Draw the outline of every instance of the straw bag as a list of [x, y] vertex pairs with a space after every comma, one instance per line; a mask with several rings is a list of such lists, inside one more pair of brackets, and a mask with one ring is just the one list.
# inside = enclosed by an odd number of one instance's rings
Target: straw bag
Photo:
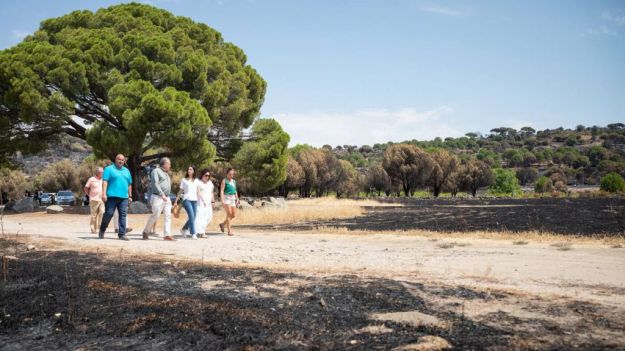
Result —
[[172, 213], [174, 217], [175, 218], [179, 218], [180, 216], [181, 207], [178, 203], [177, 198], [176, 201], [173, 206]]

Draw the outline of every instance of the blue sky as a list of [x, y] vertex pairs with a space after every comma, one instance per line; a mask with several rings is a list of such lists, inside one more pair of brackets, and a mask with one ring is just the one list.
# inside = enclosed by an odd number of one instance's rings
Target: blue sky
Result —
[[[519, 128], [527, 124], [538, 129], [625, 122], [625, 1], [422, 1], [380, 0], [376, 1], [284, 0], [153, 0], [144, 1], [211, 26], [245, 51], [251, 63], [269, 83], [262, 116], [277, 118], [291, 135], [293, 143], [309, 143], [315, 145], [371, 144], [379, 142], [458, 136], [471, 131], [487, 132], [492, 128], [503, 126]], [[62, 15], [76, 9], [96, 10], [120, 1], [42, 1], [0, 2], [0, 48], [10, 47], [35, 30], [41, 20]]]

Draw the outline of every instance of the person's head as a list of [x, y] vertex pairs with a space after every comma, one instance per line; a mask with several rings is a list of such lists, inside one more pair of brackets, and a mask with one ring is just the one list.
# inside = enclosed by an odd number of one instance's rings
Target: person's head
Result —
[[195, 166], [191, 165], [190, 165], [187, 170], [186, 175], [185, 173], [185, 178], [190, 179], [196, 178], [195, 177]]
[[103, 174], [103, 168], [101, 167], [97, 167], [95, 172], [95, 176], [98, 178], [101, 178]]
[[210, 170], [207, 168], [203, 169], [202, 169], [199, 174], [200, 176], [200, 180], [206, 183], [207, 182], [210, 180]]
[[226, 172], [226, 178], [231, 179], [233, 179], [235, 175], [235, 171], [234, 168], [228, 168]]
[[167, 172], [170, 170], [171, 166], [171, 162], [169, 158], [167, 157], [163, 157], [162, 159], [161, 157], [159, 164], [161, 168], [163, 171]]
[[115, 158], [115, 165], [119, 168], [123, 167], [124, 163], [125, 165], [126, 160], [125, 156], [122, 154], [117, 154]]

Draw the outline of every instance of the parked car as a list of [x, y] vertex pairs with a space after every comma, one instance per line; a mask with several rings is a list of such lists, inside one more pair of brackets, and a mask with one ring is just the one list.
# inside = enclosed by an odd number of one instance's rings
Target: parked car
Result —
[[59, 191], [56, 196], [56, 203], [59, 205], [66, 205], [73, 206], [75, 202], [75, 198], [73, 192], [68, 190], [62, 190], [64, 191]]
[[41, 206], [45, 206], [52, 205], [53, 203], [53, 199], [50, 193], [42, 193], [39, 198], [39, 202]]

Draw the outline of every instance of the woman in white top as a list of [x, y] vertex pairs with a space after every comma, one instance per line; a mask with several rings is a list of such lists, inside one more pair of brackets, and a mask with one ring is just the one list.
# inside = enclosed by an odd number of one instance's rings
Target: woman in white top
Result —
[[197, 239], [195, 224], [195, 220], [197, 209], [198, 194], [199, 192], [198, 187], [199, 181], [195, 177], [195, 166], [189, 166], [185, 178], [181, 181], [180, 190], [183, 195], [183, 206], [187, 214], [188, 218], [182, 229], [182, 236], [187, 237], [190, 231], [193, 239]]
[[195, 228], [199, 237], [203, 237], [206, 231], [206, 227], [211, 221], [213, 216], [212, 205], [214, 201], [214, 186], [210, 178], [210, 171], [207, 169], [202, 169], [200, 173], [198, 188], [198, 200], [195, 221]]

